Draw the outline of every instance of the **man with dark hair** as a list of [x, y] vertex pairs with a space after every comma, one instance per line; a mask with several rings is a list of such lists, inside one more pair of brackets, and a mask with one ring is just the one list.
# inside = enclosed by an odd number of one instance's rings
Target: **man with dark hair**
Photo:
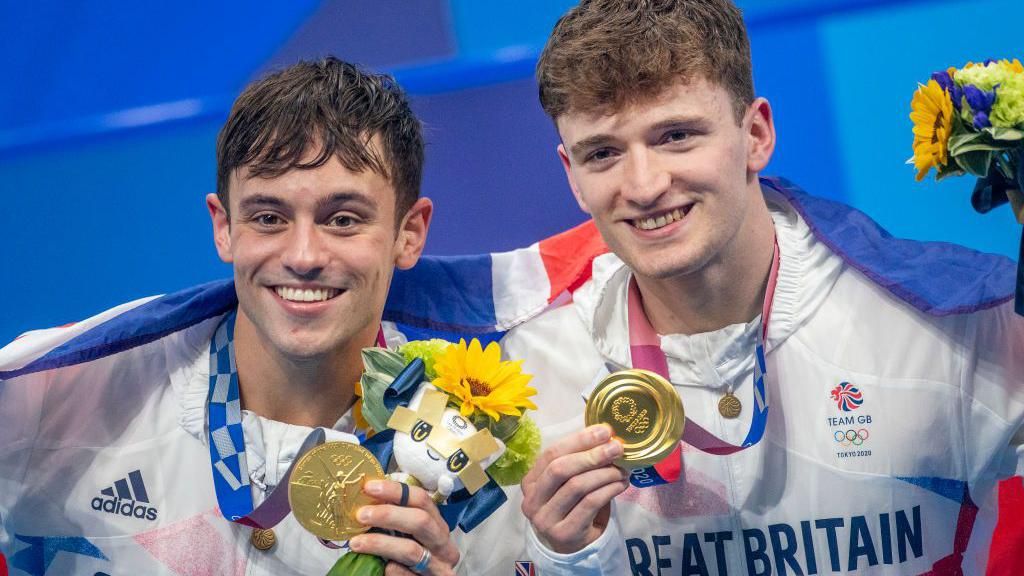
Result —
[[[754, 98], [748, 40], [740, 12], [729, 0], [584, 0], [559, 20], [536, 67], [541, 101], [562, 137], [557, 151], [574, 195], [612, 252], [595, 258], [589, 278], [557, 307], [512, 330], [504, 339], [505, 352], [536, 377], [536, 413], [547, 447], [513, 499], [527, 519], [502, 510], [465, 543], [467, 573], [536, 569], [541, 574], [677, 575], [682, 574], [983, 574], [997, 510], [993, 496], [996, 480], [1024, 470], [1024, 321], [1012, 311], [1014, 265], [1008, 260], [947, 245], [894, 240], [862, 214], [848, 207], [809, 196], [782, 180], [759, 179], [775, 148], [772, 108], [764, 98]], [[670, 436], [663, 446], [672, 453], [656, 463], [644, 461], [642, 431], [666, 426], [675, 394], [626, 392], [594, 414], [630, 433], [630, 447], [619, 443], [606, 423], [584, 428], [584, 397], [601, 399], [612, 392], [598, 387], [609, 373], [631, 368], [652, 371], [670, 382], [686, 409], [681, 443]], [[524, 545], [492, 550], [478, 544], [518, 530], [524, 531]]]
[[[403, 93], [389, 77], [370, 74], [334, 58], [297, 64], [253, 83], [239, 96], [217, 142], [217, 193], [207, 196], [217, 254], [234, 268], [234, 281], [209, 284], [167, 296], [128, 303], [69, 327], [29, 333], [0, 351], [0, 547], [14, 574], [325, 574], [345, 551], [306, 532], [288, 512], [288, 476], [300, 449], [325, 439], [358, 442], [356, 385], [362, 372], [361, 349], [403, 337], [380, 321], [393, 270], [412, 267], [423, 250], [432, 211], [431, 200], [418, 197], [423, 158], [422, 132]], [[446, 523], [425, 491], [382, 480], [365, 483], [363, 491], [378, 504], [328, 514], [354, 514], [362, 524], [383, 529], [351, 538], [349, 549], [389, 559], [387, 574], [450, 574], [459, 558]]]

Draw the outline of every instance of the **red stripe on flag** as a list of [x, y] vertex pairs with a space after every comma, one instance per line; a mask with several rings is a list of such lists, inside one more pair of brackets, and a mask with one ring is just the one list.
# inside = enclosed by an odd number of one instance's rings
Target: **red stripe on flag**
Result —
[[1024, 484], [1020, 475], [1003, 481], [999, 484], [998, 501], [998, 519], [990, 549], [986, 576], [1017, 576], [1024, 565], [1024, 518]]
[[540, 253], [551, 287], [549, 302], [554, 300], [564, 291], [573, 292], [591, 277], [593, 259], [609, 251], [592, 220], [590, 220], [569, 230], [543, 240], [539, 242]]
[[[78, 322], [72, 322], [65, 324], [53, 328], [65, 328], [73, 326]], [[21, 334], [14, 339], [17, 340], [22, 338], [28, 334]], [[5, 572], [0, 572], [0, 576], [7, 576]], [[0, 568], [3, 568], [3, 564], [0, 564]], [[2, 560], [2, 556], [0, 556], [0, 560]]]

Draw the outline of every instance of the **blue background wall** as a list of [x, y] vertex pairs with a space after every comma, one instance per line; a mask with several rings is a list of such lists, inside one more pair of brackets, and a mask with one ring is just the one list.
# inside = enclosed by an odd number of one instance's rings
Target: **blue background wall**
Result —
[[[230, 270], [215, 257], [203, 196], [214, 189], [214, 141], [232, 100], [245, 83], [263, 72], [301, 59], [331, 53], [398, 76], [427, 125], [428, 146], [424, 191], [438, 206], [427, 252], [437, 254], [500, 250], [524, 245], [584, 220], [569, 193], [554, 152], [558, 137], [537, 104], [532, 72], [535, 57], [558, 15], [574, 3], [564, 0], [482, 2], [475, 0], [294, 0], [288, 3], [220, 2], [135, 3], [111, 0], [85, 3], [6, 3], [0, 25], [0, 52], [5, 58], [0, 100], [0, 343], [25, 330], [71, 322], [123, 301], [229, 275]], [[915, 183], [913, 169], [903, 163], [910, 155], [909, 100], [914, 89], [931, 71], [973, 60], [1024, 56], [1024, 48], [1009, 23], [1024, 21], [1024, 4], [1016, 0], [949, 1], [877, 0], [740, 0], [750, 29], [757, 91], [773, 101], [780, 141], [768, 174], [783, 174], [817, 194], [845, 200], [868, 212], [897, 236], [951, 241], [1015, 257], [1019, 231], [1007, 209], [982, 217], [969, 209], [969, 180]]]

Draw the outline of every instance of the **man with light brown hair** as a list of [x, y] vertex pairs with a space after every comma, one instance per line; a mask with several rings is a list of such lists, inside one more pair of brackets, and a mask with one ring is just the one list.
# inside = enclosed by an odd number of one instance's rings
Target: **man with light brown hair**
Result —
[[[775, 135], [771, 105], [754, 95], [748, 40], [740, 11], [728, 0], [585, 0], [559, 20], [537, 65], [540, 99], [562, 138], [557, 151], [575, 197], [613, 253], [595, 258], [590, 277], [567, 301], [509, 332], [504, 341], [507, 356], [525, 359], [524, 370], [534, 374], [545, 450], [512, 499], [526, 518], [512, 519], [507, 509], [476, 534], [477, 544], [522, 529], [523, 544], [501, 549], [465, 542], [467, 574], [534, 569], [543, 574], [677, 575], [866, 573], [909, 574], [983, 573], [996, 512], [993, 490], [997, 479], [1021, 471], [1024, 412], [1024, 322], [1012, 312], [1013, 262], [948, 245], [894, 240], [862, 214], [848, 207], [809, 196], [784, 180], [759, 178], [774, 151]], [[667, 441], [670, 456], [642, 467], [605, 424], [584, 427], [584, 398], [608, 373], [633, 368], [656, 372], [669, 381], [686, 409], [682, 442]], [[657, 429], [674, 400], [662, 398], [638, 423]], [[607, 414], [633, 422], [634, 412], [612, 406]]]

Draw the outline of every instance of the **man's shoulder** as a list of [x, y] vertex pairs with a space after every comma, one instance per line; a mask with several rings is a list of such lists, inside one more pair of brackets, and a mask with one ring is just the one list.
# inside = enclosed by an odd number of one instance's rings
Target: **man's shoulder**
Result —
[[[567, 373], [586, 372], [585, 367], [593, 366], [594, 371], [603, 364], [601, 355], [596, 347], [590, 329], [583, 320], [576, 304], [570, 302], [563, 305], [551, 308], [520, 324], [508, 332], [502, 340], [502, 344], [508, 357], [515, 359], [523, 359], [525, 368], [539, 372], [552, 373]], [[586, 380], [593, 375], [587, 374]]]
[[437, 337], [450, 339], [462, 337], [499, 338], [507, 331], [559, 304], [590, 278], [594, 259], [608, 250], [591, 220], [583, 224], [542, 240], [527, 247], [499, 253], [453, 256], [423, 256], [411, 270], [396, 271], [382, 317], [411, 338]]
[[143, 298], [114, 307], [82, 321], [61, 327], [28, 332], [0, 350], [0, 380], [7, 380], [23, 376], [74, 366], [112, 356], [151, 343], [199, 324], [206, 320], [223, 314], [237, 305], [233, 284], [229, 281], [216, 281], [161, 296]]
[[873, 283], [922, 313], [933, 316], [957, 315], [998, 307], [1012, 299], [1015, 285], [1015, 263], [1005, 256], [984, 253], [951, 243], [923, 241], [895, 238], [863, 212], [839, 202], [810, 195], [783, 178], [764, 178], [761, 183], [785, 198], [805, 222], [815, 237], [843, 260], [847, 266], [857, 271]]

